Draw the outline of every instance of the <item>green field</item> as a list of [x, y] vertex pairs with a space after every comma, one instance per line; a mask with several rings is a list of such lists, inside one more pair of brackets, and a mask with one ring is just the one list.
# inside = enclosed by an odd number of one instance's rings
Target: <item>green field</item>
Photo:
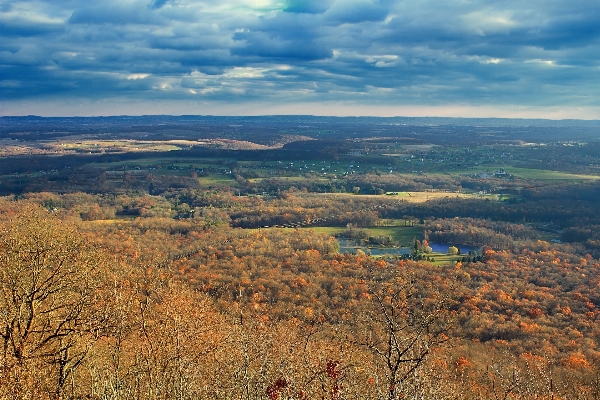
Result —
[[440, 253], [432, 253], [427, 255], [428, 258], [435, 260], [433, 261], [435, 265], [445, 265], [449, 264], [454, 263], [463, 259], [464, 255], [451, 255]]
[[524, 179], [542, 181], [566, 181], [589, 180], [595, 180], [600, 179], [600, 176], [595, 175], [575, 174], [557, 171], [528, 168], [510, 167], [501, 167], [486, 166], [484, 167], [477, 167], [466, 170], [459, 170], [450, 172], [451, 175], [456, 175], [477, 174], [495, 171], [504, 168], [504, 170], [507, 174]]
[[551, 180], [558, 180], [562, 181], [573, 180], [593, 180], [600, 179], [600, 176], [593, 175], [573, 174], [557, 171], [533, 169], [525, 168], [509, 167], [504, 170], [510, 174], [524, 179], [550, 181]]
[[[414, 243], [414, 239], [422, 239], [422, 229], [418, 227], [405, 227], [401, 226], [379, 227], [372, 227], [360, 228], [366, 230], [370, 236], [392, 236], [394, 241], [398, 242], [400, 247], [411, 247]], [[317, 233], [326, 234], [331, 236], [345, 232], [348, 229], [344, 227], [306, 227], [305, 229], [309, 229], [314, 231]]]
[[239, 186], [238, 182], [234, 179], [232, 175], [210, 175], [205, 177], [198, 177], [198, 182], [203, 185], [227, 185], [231, 187], [235, 187]]

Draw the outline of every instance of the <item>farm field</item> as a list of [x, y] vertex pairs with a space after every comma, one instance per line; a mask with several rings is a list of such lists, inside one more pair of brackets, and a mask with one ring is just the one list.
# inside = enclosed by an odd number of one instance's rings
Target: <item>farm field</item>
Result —
[[[389, 195], [385, 194], [381, 195], [369, 194], [334, 193], [324, 193], [321, 195], [333, 197], [354, 196], [372, 198], [381, 198], [394, 199], [394, 198], [411, 203], [422, 203], [431, 200], [446, 198], [457, 198], [461, 199], [472, 198], [480, 198], [480, 196], [474, 194], [442, 192], [399, 192], [399, 195]], [[497, 200], [497, 196], [492, 195], [493, 198]]]
[[73, 142], [56, 141], [50, 142], [41, 142], [36, 146], [41, 150], [47, 151], [50, 153], [59, 153], [63, 154], [76, 153], [80, 154], [91, 153], [131, 153], [154, 152], [167, 152], [180, 150], [189, 148], [194, 145], [198, 145], [198, 143], [193, 141], [178, 140], [158, 141], [148, 141], [144, 140], [140, 141], [132, 140], [112, 140], [108, 141], [96, 140], [84, 140]]
[[483, 167], [476, 167], [466, 170], [460, 170], [448, 172], [448, 174], [456, 176], [461, 175], [466, 175], [490, 173], [503, 169], [507, 174], [527, 180], [540, 181], [566, 181], [589, 180], [596, 180], [600, 179], [600, 176], [588, 174], [578, 174], [542, 169], [524, 168], [508, 166], [487, 166]]
[[559, 181], [582, 180], [595, 180], [600, 179], [600, 176], [594, 175], [574, 174], [556, 171], [526, 168], [508, 167], [504, 170], [510, 174], [525, 179], [541, 181]]

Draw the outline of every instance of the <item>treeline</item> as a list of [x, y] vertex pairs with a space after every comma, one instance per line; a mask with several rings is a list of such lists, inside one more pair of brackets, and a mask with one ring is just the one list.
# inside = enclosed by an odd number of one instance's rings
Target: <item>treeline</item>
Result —
[[462, 244], [472, 246], [489, 246], [496, 249], [507, 250], [516, 250], [525, 245], [523, 241], [530, 241], [539, 238], [539, 232], [528, 226], [500, 221], [482, 220], [478, 220], [470, 218], [456, 218], [452, 219], [443, 219], [427, 220], [424, 225], [424, 234], [425, 238], [433, 242], [440, 242]]
[[564, 229], [561, 235], [561, 240], [565, 242], [581, 244], [589, 251], [594, 254], [600, 254], [600, 230], [599, 232], [600, 225], [594, 224], [583, 224], [580, 226], [575, 226]]
[[[188, 226], [187, 232], [180, 228], [175, 230], [170, 223], [150, 220], [118, 225], [90, 225], [88, 229], [92, 230], [112, 253], [150, 254], [172, 260], [177, 273], [194, 287], [213, 296], [225, 310], [229, 304], [243, 298], [250, 299], [251, 308], [269, 313], [272, 317], [282, 319], [293, 317], [308, 321], [324, 320], [337, 323], [345, 321], [368, 292], [367, 270], [382, 267], [389, 264], [371, 258], [337, 254], [334, 240], [326, 235], [317, 235], [307, 230], [266, 229], [250, 233], [222, 226], [217, 230], [207, 230], [190, 222], [177, 222]], [[494, 251], [487, 247], [483, 248], [483, 262], [468, 263], [440, 268], [426, 262], [401, 261], [398, 265], [409, 269], [418, 268], [423, 279], [430, 282], [456, 280], [453, 292], [460, 295], [456, 310], [461, 322], [453, 330], [458, 337], [476, 338], [481, 341], [508, 340], [513, 351], [536, 353], [542, 336], [552, 347], [552, 354], [570, 354], [570, 350], [583, 352], [590, 364], [599, 355], [594, 350], [600, 338], [599, 314], [600, 298], [596, 290], [600, 265], [597, 259], [568, 252], [567, 246], [560, 250], [543, 241], [522, 242], [518, 251]], [[587, 341], [577, 340], [574, 346], [564, 334], [567, 326], [580, 332]], [[521, 324], [537, 324], [536, 331], [526, 332]], [[566, 319], [562, 309], [568, 306], [571, 311]], [[167, 243], [175, 244], [176, 248], [168, 249]]]
[[404, 215], [410, 215], [424, 219], [431, 217], [440, 218], [456, 217], [486, 219], [516, 223], [546, 223], [564, 227], [574, 227], [600, 223], [600, 216], [597, 212], [600, 201], [600, 185], [596, 183], [572, 184], [542, 186], [525, 190], [521, 194], [521, 202], [507, 202], [493, 201], [489, 199], [456, 199], [451, 197], [429, 201], [425, 204], [401, 203], [392, 208], [386, 208], [382, 213], [382, 217], [389, 218], [400, 218]]
[[460, 183], [454, 178], [450, 176], [436, 175], [431, 176], [421, 175], [397, 175], [384, 173], [386, 174], [368, 174], [352, 175], [348, 176], [346, 180], [348, 188], [348, 192], [352, 192], [352, 187], [359, 187], [361, 193], [375, 194], [396, 191], [424, 191], [432, 189], [436, 189], [456, 191], [461, 189]]
[[[597, 234], [600, 217], [597, 212], [598, 200], [593, 196], [597, 188], [595, 184], [570, 187], [577, 198], [565, 196], [564, 201], [553, 198], [546, 200], [539, 194], [534, 195], [539, 199], [516, 203], [510, 203], [477, 199], [447, 198], [420, 203], [410, 203], [391, 196], [380, 197], [323, 195], [307, 193], [294, 188], [274, 196], [238, 196], [228, 190], [172, 189], [159, 195], [149, 195], [142, 191], [130, 191], [118, 194], [87, 194], [79, 192], [61, 195], [46, 192], [25, 194], [20, 197], [34, 200], [49, 208], [63, 208], [77, 214], [84, 220], [141, 217], [189, 218], [202, 220], [209, 224], [224, 224], [237, 227], [250, 228], [269, 226], [345, 226], [350, 223], [362, 227], [375, 225], [379, 219], [415, 219], [424, 222], [433, 219], [438, 222], [446, 219], [445, 226], [431, 226], [428, 221], [424, 227], [432, 235], [431, 240], [448, 241], [479, 246], [487, 245], [500, 249], [516, 248], [518, 241], [536, 239], [541, 231], [546, 231], [563, 241], [584, 248], [595, 257], [600, 256], [600, 239]], [[449, 219], [459, 217], [458, 223]]]

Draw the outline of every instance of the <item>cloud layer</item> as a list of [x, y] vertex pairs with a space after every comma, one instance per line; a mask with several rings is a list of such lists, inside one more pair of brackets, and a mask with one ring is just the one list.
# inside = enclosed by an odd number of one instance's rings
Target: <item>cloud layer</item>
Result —
[[586, 110], [576, 115], [592, 118], [600, 108], [600, 3], [584, 1], [523, 2], [509, 0], [498, 2], [480, 0], [444, 2], [436, 0], [237, 0], [105, 0], [97, 3], [72, 0], [32, 1], [0, 0], [0, 100], [5, 113], [36, 114], [36, 107], [45, 102], [68, 114], [69, 104], [80, 102], [96, 104], [101, 115], [103, 105], [116, 101], [123, 106], [122, 113], [143, 113], [144, 104], [183, 104], [186, 112], [221, 109], [222, 113], [243, 112], [245, 105], [260, 104], [264, 114], [302, 103], [307, 111], [333, 106], [355, 110], [363, 106], [377, 114], [377, 106], [384, 110], [406, 110], [412, 107], [448, 108], [517, 110], [525, 108], [555, 110]]

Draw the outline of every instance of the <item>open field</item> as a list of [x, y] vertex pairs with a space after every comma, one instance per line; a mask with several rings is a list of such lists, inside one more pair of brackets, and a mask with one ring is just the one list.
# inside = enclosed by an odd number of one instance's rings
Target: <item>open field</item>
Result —
[[237, 187], [239, 185], [235, 179], [230, 175], [213, 175], [215, 174], [204, 177], [198, 177], [198, 182], [203, 185], [225, 185], [233, 187]]
[[33, 142], [17, 142], [3, 139], [0, 143], [0, 155], [6, 156], [11, 155], [36, 154], [40, 155], [97, 154], [110, 153], [114, 154], [123, 153], [160, 152], [182, 150], [198, 146], [220, 149], [235, 150], [262, 150], [281, 147], [281, 145], [274, 146], [266, 146], [246, 141], [223, 139], [197, 140], [185, 140], [181, 139], [167, 140], [141, 140], [129, 139], [109, 140], [95, 139], [89, 140], [85, 139], [75, 140], [45, 140]]
[[454, 263], [463, 259], [464, 255], [451, 255], [440, 253], [432, 253], [427, 256], [432, 260], [432, 262], [436, 265], [445, 265], [449, 264]]
[[525, 168], [509, 167], [504, 169], [509, 174], [520, 177], [524, 179], [547, 181], [590, 180], [595, 180], [600, 179], [600, 176], [593, 175], [573, 174], [557, 171], [533, 169]]
[[400, 198], [401, 200], [413, 203], [420, 203], [435, 199], [446, 198], [480, 198], [480, 196], [472, 194], [445, 192], [399, 192], [401, 195], [376, 195], [366, 194], [366, 195], [346, 193], [325, 193], [320, 195], [327, 196], [331, 196], [335, 198], [337, 196], [359, 196], [364, 197], [387, 198]]
[[600, 179], [600, 176], [583, 174], [573, 174], [564, 172], [548, 170], [528, 168], [524, 168], [505, 166], [500, 167], [488, 166], [477, 167], [466, 170], [459, 170], [450, 172], [451, 175], [469, 175], [476, 174], [491, 173], [500, 169], [503, 168], [507, 174], [524, 179], [542, 181], [566, 181], [589, 180], [595, 180]]
[[[396, 227], [392, 226], [390, 227], [371, 227], [359, 228], [366, 230], [369, 236], [392, 236], [393, 240], [399, 243], [400, 247], [409, 247], [413, 245], [415, 239], [422, 239], [423, 234], [421, 228], [417, 227]], [[312, 230], [317, 233], [330, 235], [332, 236], [343, 233], [348, 229], [344, 227], [307, 227], [302, 229]], [[285, 229], [293, 229], [291, 228], [282, 228]]]
[[406, 197], [410, 197], [410, 194], [407, 192], [386, 192], [388, 193], [384, 193], [388, 196], [393, 196]]
[[194, 141], [178, 140], [156, 141], [141, 141], [124, 139], [122, 140], [112, 140], [108, 141], [98, 140], [85, 140], [72, 142], [66, 141], [39, 143], [50, 152], [65, 154], [74, 153], [84, 153], [88, 152], [99, 153], [149, 152], [170, 151], [184, 149], [194, 145], [199, 145]]

